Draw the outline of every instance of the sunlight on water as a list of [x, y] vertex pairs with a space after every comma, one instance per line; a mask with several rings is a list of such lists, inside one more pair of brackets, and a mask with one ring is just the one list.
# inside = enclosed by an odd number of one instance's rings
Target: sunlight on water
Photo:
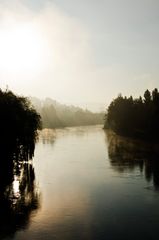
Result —
[[19, 180], [15, 177], [14, 181], [13, 182], [13, 194], [15, 198], [19, 198], [20, 195], [19, 190]]

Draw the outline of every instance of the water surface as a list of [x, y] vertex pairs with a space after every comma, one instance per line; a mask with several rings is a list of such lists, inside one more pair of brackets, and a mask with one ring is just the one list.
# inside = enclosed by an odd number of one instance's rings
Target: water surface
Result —
[[[104, 132], [101, 126], [95, 126], [91, 127], [86, 127], [68, 128], [61, 130], [43, 130], [40, 136], [39, 142], [37, 143], [33, 165], [30, 163], [32, 173], [27, 171], [27, 177], [23, 183], [23, 191], [18, 190], [20, 178], [14, 178], [14, 184], [13, 189], [17, 195], [14, 199], [20, 199], [21, 206], [15, 210], [17, 214], [13, 220], [17, 223], [13, 225], [9, 220], [1, 229], [1, 239], [8, 239], [23, 240], [27, 239], [50, 240], [54, 239], [61, 240], [78, 240], [127, 239], [156, 239], [159, 234], [159, 166], [157, 157], [152, 155], [148, 145], [139, 144], [135, 145], [126, 139], [124, 140]], [[17, 217], [21, 216], [20, 212], [26, 220], [25, 222], [17, 221]], [[8, 226], [12, 226], [12, 233], [7, 231]], [[23, 199], [31, 199], [35, 201], [24, 202]], [[26, 206], [30, 206], [29, 210], [25, 211]], [[1, 214], [2, 222], [5, 211]], [[29, 179], [31, 179], [29, 184], [25, 186]]]

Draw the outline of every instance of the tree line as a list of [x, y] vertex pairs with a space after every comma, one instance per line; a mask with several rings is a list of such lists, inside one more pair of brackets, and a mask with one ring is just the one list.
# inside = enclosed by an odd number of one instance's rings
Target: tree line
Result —
[[105, 117], [105, 122], [104, 127], [105, 129], [109, 128], [113, 130], [117, 134], [130, 137], [135, 138], [156, 142], [159, 140], [159, 93], [157, 87], [151, 92], [148, 90], [145, 91], [143, 97], [135, 98], [135, 100], [132, 96], [128, 97], [123, 97], [121, 94], [111, 102], [107, 110]]

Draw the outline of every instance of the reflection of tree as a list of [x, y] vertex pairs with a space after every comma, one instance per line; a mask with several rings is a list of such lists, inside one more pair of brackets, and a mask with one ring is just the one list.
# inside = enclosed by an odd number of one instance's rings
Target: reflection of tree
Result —
[[50, 129], [44, 129], [40, 132], [40, 136], [39, 136], [42, 141], [43, 144], [49, 144], [53, 145], [56, 139], [56, 130]]
[[153, 180], [154, 185], [155, 189], [159, 189], [159, 168], [158, 155], [153, 144], [146, 143], [141, 141], [135, 140], [128, 138], [122, 137], [117, 135], [111, 131], [105, 131], [106, 135], [106, 139], [108, 146], [108, 153], [111, 165], [119, 172], [129, 171], [133, 171], [134, 169], [139, 168], [141, 172], [144, 170], [146, 180], [149, 181]]
[[147, 181], [151, 181], [152, 178], [153, 180], [153, 182], [156, 190], [159, 190], [159, 164], [158, 159], [154, 159], [152, 162], [148, 161], [145, 162], [145, 176]]
[[16, 162], [12, 167], [6, 169], [5, 173], [3, 168], [0, 172], [1, 177], [0, 192], [0, 239], [5, 238], [3, 237], [14, 235], [17, 230], [26, 228], [28, 226], [30, 218], [32, 213], [39, 208], [39, 194], [36, 188], [35, 183], [35, 178], [34, 169], [31, 163]]

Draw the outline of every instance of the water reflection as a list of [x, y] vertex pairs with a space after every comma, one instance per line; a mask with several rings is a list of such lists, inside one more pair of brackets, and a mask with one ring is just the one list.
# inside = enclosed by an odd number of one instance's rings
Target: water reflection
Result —
[[110, 131], [105, 131], [106, 137], [106, 144], [108, 144], [108, 154], [112, 168], [120, 173], [135, 171], [137, 167], [139, 169], [142, 174], [143, 172], [147, 181], [153, 181], [153, 184], [155, 188], [155, 190], [159, 190], [159, 157], [158, 152], [158, 148], [152, 144], [148, 143], [119, 136]]
[[56, 130], [52, 129], [44, 129], [40, 132], [40, 136], [39, 137], [43, 144], [49, 144], [53, 145], [56, 139]]
[[[40, 136], [41, 141], [37, 144], [36, 149], [34, 163], [36, 171], [36, 177], [42, 193], [42, 201], [40, 211], [30, 220], [33, 212], [32, 208], [28, 215], [26, 214], [27, 223], [18, 227], [23, 231], [17, 231], [14, 237], [9, 239], [19, 240], [20, 239], [37, 239], [41, 240], [46, 239], [50, 240], [55, 239], [61, 240], [66, 239], [70, 240], [79, 239], [85, 240], [126, 239], [132, 240], [137, 239], [155, 239], [159, 235], [158, 230], [159, 209], [158, 204], [159, 197], [158, 192], [154, 192], [151, 179], [150, 185], [145, 179], [145, 175], [148, 179], [155, 178], [156, 190], [158, 186], [155, 176], [155, 166], [158, 171], [158, 167], [150, 163], [149, 158], [151, 155], [149, 149], [143, 150], [144, 153], [140, 153], [142, 146], [137, 146], [139, 150], [129, 151], [129, 147], [128, 141], [122, 145], [115, 137], [108, 136], [106, 144], [104, 143], [105, 137], [102, 127], [85, 127], [83, 128], [61, 129], [45, 132], [44, 137], [46, 140], [44, 145], [42, 136]], [[11, 187], [14, 191], [13, 198], [17, 199], [20, 194], [20, 185], [19, 176], [22, 174], [14, 174]], [[109, 159], [107, 153], [108, 145], [109, 140]], [[56, 139], [52, 145], [50, 139]], [[152, 187], [152, 191], [146, 188]], [[36, 193], [35, 185], [33, 190]], [[29, 228], [22, 230], [29, 225]]]
[[39, 197], [40, 196], [35, 183], [35, 175], [33, 166], [31, 162], [25, 162], [17, 161], [12, 164], [6, 167], [2, 166], [0, 170], [0, 239], [7, 237], [13, 237], [17, 230], [21, 230], [28, 227], [31, 216], [39, 207], [40, 202]]

